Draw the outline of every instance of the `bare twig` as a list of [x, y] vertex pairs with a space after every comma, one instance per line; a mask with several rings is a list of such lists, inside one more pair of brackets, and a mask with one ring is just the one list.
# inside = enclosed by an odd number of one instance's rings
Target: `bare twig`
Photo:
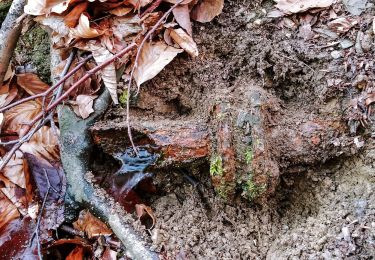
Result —
[[92, 55], [90, 55], [87, 57], [79, 63], [78, 63], [76, 67], [69, 72], [63, 77], [53, 86], [44, 92], [25, 98], [13, 103], [6, 106], [2, 108], [0, 108], [0, 113], [5, 111], [11, 108], [19, 105], [26, 102], [37, 98], [41, 98], [46, 96], [51, 93], [51, 92], [62, 84], [70, 77], [80, 69], [86, 62], [92, 58]]
[[[146, 35], [138, 48], [135, 60], [133, 67], [131, 71], [129, 82], [127, 88], [126, 116], [126, 120], [128, 131], [128, 136], [134, 151], [138, 157], [138, 152], [133, 140], [131, 131], [130, 122], [130, 92], [132, 84], [132, 81], [134, 74], [136, 67], [137, 69], [139, 57], [143, 47], [146, 42], [159, 27], [174, 9], [175, 8], [185, 0], [180, 0], [170, 8], [158, 21]], [[136, 95], [140, 94], [139, 93], [140, 88], [138, 85]]]
[[45, 169], [44, 168], [44, 172], [47, 183], [47, 190], [45, 195], [43, 199], [42, 206], [38, 216], [36, 226], [34, 232], [34, 233], [31, 239], [30, 246], [32, 245], [34, 238], [36, 238], [37, 242], [37, 246], [38, 256], [40, 260], [44, 259], [42, 257], [40, 240], [39, 235], [40, 228], [40, 224], [45, 206], [50, 190], [52, 186], [51, 185], [49, 180], [48, 175]]

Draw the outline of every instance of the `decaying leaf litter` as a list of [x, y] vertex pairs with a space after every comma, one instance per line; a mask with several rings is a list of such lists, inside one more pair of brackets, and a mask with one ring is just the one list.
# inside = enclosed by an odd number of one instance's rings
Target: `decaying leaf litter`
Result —
[[[107, 55], [110, 55], [122, 49], [120, 47], [115, 44], [122, 44], [115, 42], [118, 40], [113, 36], [107, 36], [102, 32], [107, 30], [103, 28], [111, 28], [106, 26], [105, 22], [101, 23], [95, 24], [95, 26], [88, 24], [90, 26], [87, 26], [88, 19], [85, 19], [91, 16], [81, 15], [76, 20], [77, 25], [71, 33], [68, 28], [68, 30], [63, 29], [62, 38], [58, 35], [53, 35], [54, 43], [56, 43], [56, 48], [62, 49], [73, 46], [82, 50], [92, 52], [95, 59], [97, 63], [101, 63], [106, 59], [101, 60], [97, 57], [102, 56], [107, 57]], [[153, 45], [152, 42], [148, 47], [146, 46], [150, 43], [146, 41], [144, 46], [145, 50], [150, 49], [148, 54], [143, 57], [150, 58], [149, 64], [147, 63], [143, 66], [144, 62], [141, 55], [138, 61], [138, 65], [134, 72], [134, 78], [136, 82], [139, 85], [153, 77], [169, 62], [182, 50], [177, 50], [178, 45], [185, 50], [194, 57], [196, 52], [196, 46], [192, 42], [191, 38], [185, 36], [183, 37], [176, 32], [183, 30], [181, 29], [170, 29], [172, 25], [167, 25], [165, 31], [157, 34], [161, 42], [160, 46], [164, 46], [154, 50], [152, 46], [158, 46], [160, 42], [156, 41]], [[299, 7], [303, 9], [295, 11], [292, 6], [289, 8], [287, 3], [282, 3], [282, 1], [278, 1], [280, 5], [284, 4], [282, 9], [280, 7], [279, 11], [283, 12], [283, 16], [286, 16], [286, 18], [282, 18], [280, 26], [284, 27], [288, 27], [292, 29], [299, 27], [301, 35], [303, 35], [303, 38], [307, 37], [307, 39], [313, 39], [319, 35], [324, 33], [315, 31], [314, 29], [322, 29], [321, 26], [316, 26], [318, 25], [317, 21], [314, 21], [314, 16], [316, 13], [315, 7], [322, 8], [326, 8], [330, 11], [330, 5], [332, 4], [323, 3], [324, 6], [316, 6], [312, 5], [305, 9], [301, 7]], [[101, 75], [96, 75], [96, 78], [91, 77], [91, 80], [97, 82], [88, 84], [86, 80], [85, 84], [86, 88], [81, 92], [83, 96], [94, 97], [98, 90], [98, 81], [102, 78], [104, 83], [107, 88], [111, 89], [111, 85], [113, 87], [115, 81], [113, 81], [113, 73], [114, 69], [110, 69], [112, 70], [103, 71]], [[329, 29], [323, 28], [323, 32], [329, 34], [332, 32], [339, 34], [338, 39], [340, 39], [340, 34], [348, 32], [352, 29], [352, 27], [357, 25], [356, 21], [349, 17], [345, 18], [339, 17], [333, 17], [329, 16], [332, 23], [331, 24], [327, 24]], [[79, 95], [73, 94], [70, 101], [75, 108], [76, 113], [84, 117], [92, 113], [92, 107], [91, 102], [83, 102], [78, 99]], [[351, 118], [354, 124], [357, 122], [364, 122], [361, 124], [366, 124], [366, 118], [362, 118], [363, 116], [367, 116], [368, 110], [364, 115], [361, 106], [354, 106], [353, 110], [356, 116], [359, 116], [359, 118]], [[132, 66], [132, 62], [134, 62], [131, 57], [124, 57], [121, 62], [126, 65], [124, 66], [125, 75], [129, 75], [131, 71]], [[309, 14], [313, 17], [300, 18], [302, 19], [299, 21], [295, 19], [299, 19], [297, 13], [297, 17], [291, 17], [288, 15], [295, 13], [303, 12], [311, 8], [313, 10], [311, 14]], [[27, 127], [14, 128], [5, 133], [11, 138], [16, 135], [22, 135], [22, 131], [27, 131]], [[87, 36], [98, 38], [100, 38], [99, 48], [97, 50], [98, 41], [87, 40], [83, 40], [76, 42], [74, 41], [74, 37], [77, 37], [78, 34], [80, 37]], [[85, 247], [81, 241], [80, 243], [76, 243], [77, 245], [71, 254], [83, 254], [85, 251], [87, 254]], [[43, 109], [43, 100], [39, 101], [39, 103], [37, 99], [33, 104], [36, 108], [31, 110], [39, 109], [34, 115], [40, 113]], [[330, 49], [330, 45], [337, 46], [334, 44], [339, 44], [344, 46], [351, 45], [347, 42], [351, 40], [336, 43], [333, 41], [330, 42], [328, 37], [327, 45]], [[32, 118], [23, 119], [20, 112], [13, 113], [17, 115], [16, 119], [21, 120], [21, 125], [27, 120], [31, 120]], [[162, 60], [159, 58], [163, 55], [159, 55], [160, 52], [166, 51], [167, 54], [172, 56], [167, 56], [166, 60]], [[187, 35], [191, 35], [188, 30], [189, 26], [184, 26], [180, 23], [178, 24], [187, 31], [182, 31]], [[359, 85], [363, 86], [365, 83], [366, 87], [362, 87], [363, 89], [367, 89], [367, 80], [359, 80]], [[306, 23], [307, 32], [301, 30], [302, 26], [299, 26], [299, 23]], [[95, 65], [90, 66], [85, 64], [85, 70], [81, 73], [86, 73], [91, 68], [95, 66]], [[13, 87], [18, 90], [19, 88], [26, 89], [20, 85], [18, 82], [18, 77], [17, 82]], [[340, 87], [341, 82], [336, 79], [332, 81], [334, 85]], [[371, 102], [371, 96], [365, 96], [365, 100], [368, 100], [366, 105], [369, 105]], [[127, 10], [121, 9], [114, 11], [114, 13], [123, 12], [128, 12], [129, 6]], [[40, 154], [38, 155], [45, 153], [45, 151], [36, 151], [33, 153]], [[64, 21], [65, 24], [75, 24], [71, 20], [68, 22]], [[72, 11], [68, 17], [70, 20], [74, 14]], [[43, 24], [43, 17], [39, 17], [36, 19], [41, 19], [39, 22]], [[43, 12], [49, 13], [45, 10], [41, 11], [40, 15], [46, 15]], [[202, 17], [200, 21], [205, 21], [205, 19], [211, 19], [206, 17]], [[142, 30], [144, 36], [143, 27], [140, 31], [139, 27], [138, 30], [134, 34], [138, 33]], [[29, 116], [31, 116], [30, 108], [23, 111], [29, 111]], [[59, 25], [55, 27], [61, 29], [61, 20]], [[179, 44], [180, 39], [185, 39], [185, 41]], [[141, 75], [137, 73], [138, 69], [142, 71]], [[32, 95], [27, 90], [24, 94]], [[48, 21], [43, 25], [49, 26]], [[143, 19], [140, 23], [147, 23]], [[309, 26], [314, 28], [310, 32]], [[67, 56], [69, 53], [63, 53], [61, 54]], [[84, 8], [81, 6], [79, 7], [74, 7], [72, 10], [75, 8]], [[153, 17], [153, 22], [155, 22], [156, 17]], [[77, 63], [80, 63], [79, 58], [77, 58]], [[107, 247], [104, 251], [108, 254]], [[306, 66], [303, 64], [297, 64], [300, 66]], [[205, 5], [201, 4], [198, 9]], [[135, 53], [133, 53], [132, 55], [134, 60]], [[114, 98], [113, 90], [111, 97]], [[52, 165], [57, 169], [58, 169], [58, 166]], [[135, 6], [131, 8], [139, 9]], [[100, 52], [95, 55], [95, 51]], [[332, 56], [337, 54], [332, 52]], [[125, 76], [125, 81], [129, 78]], [[371, 89], [367, 92], [371, 94]], [[358, 115], [358, 109], [360, 109], [360, 113]], [[7, 122], [6, 119], [6, 112], [5, 115], [5, 122]], [[22, 154], [18, 156], [22, 159]], [[52, 160], [48, 157], [47, 161]], [[191, 17], [193, 18], [194, 14], [192, 13]], [[120, 35], [124, 33], [119, 31]], [[357, 61], [348, 61], [354, 63]], [[86, 89], [91, 89], [89, 90], [86, 93]], [[333, 18], [337, 18], [336, 22]], [[367, 93], [363, 92], [363, 94], [367, 95]], [[128, 99], [131, 95], [127, 95]], [[359, 101], [363, 100], [363, 96]], [[320, 1], [323, 2], [330, 2], [328, 1]], [[176, 18], [177, 23], [179, 18]], [[11, 121], [16, 121], [13, 118]], [[50, 133], [53, 130], [49, 129]], [[108, 76], [107, 80], [104, 78]], [[311, 36], [305, 36], [306, 34]], [[173, 38], [172, 35], [176, 35]], [[117, 63], [115, 66], [119, 66]], [[77, 91], [78, 92], [80, 88], [78, 88]], [[11, 122], [7, 124], [13, 124]], [[359, 140], [359, 146], [361, 143]], [[56, 142], [54, 147], [56, 148]], [[71, 243], [75, 245], [74, 242]], [[77, 10], [74, 12], [78, 12]], [[133, 39], [137, 39], [136, 37]], [[9, 94], [7, 97], [11, 95]], [[52, 126], [48, 127], [52, 128]], [[48, 17], [44, 18], [47, 19]], [[151, 18], [148, 19], [152, 20]], [[199, 21], [198, 19], [195, 20]], [[184, 45], [185, 47], [181, 46]], [[172, 51], [172, 53], [169, 52]], [[20, 211], [20, 209], [17, 210]]]

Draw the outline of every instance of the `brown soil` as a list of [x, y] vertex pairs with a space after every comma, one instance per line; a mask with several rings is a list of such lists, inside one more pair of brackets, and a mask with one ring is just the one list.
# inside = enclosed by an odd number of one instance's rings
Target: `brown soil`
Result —
[[[194, 24], [194, 38], [200, 48], [200, 56], [193, 60], [183, 54], [159, 75], [144, 86], [139, 96], [133, 100], [131, 113], [133, 122], [150, 121], [162, 128], [171, 122], [187, 123], [198, 122], [206, 124], [210, 133], [215, 131], [217, 123], [213, 118], [213, 106], [223, 103], [229, 104], [229, 125], [233, 127], [233, 140], [236, 157], [236, 180], [234, 201], [226, 202], [215, 195], [210, 179], [208, 162], [182, 165], [187, 174], [170, 167], [159, 171], [154, 181], [160, 192], [147, 200], [156, 214], [157, 223], [152, 235], [154, 249], [166, 252], [167, 256], [194, 259], [364, 259], [373, 259], [375, 255], [375, 170], [374, 142], [371, 136], [371, 124], [365, 129], [355, 122], [363, 114], [350, 108], [350, 99], [362, 95], [354, 83], [357, 76], [366, 74], [370, 81], [374, 79], [372, 63], [373, 48], [367, 49], [361, 54], [341, 49], [340, 44], [327, 47], [333, 40], [322, 36], [308, 41], [301, 38], [297, 28], [279, 25], [281, 20], [265, 18], [262, 9], [270, 10], [272, 3], [267, 1], [261, 5], [255, 3], [260, 1], [226, 2], [223, 14], [209, 24]], [[262, 93], [267, 120], [263, 129], [267, 156], [259, 158], [256, 167], [273, 170], [277, 164], [277, 170], [267, 177], [268, 189], [267, 203], [257, 204], [244, 199], [242, 188], [249, 170], [245, 162], [244, 154], [251, 141], [248, 125], [241, 117], [251, 106], [250, 98], [255, 90]], [[375, 8], [369, 8], [361, 17], [359, 24], [343, 37], [355, 42], [358, 30], [369, 36]], [[125, 111], [121, 108], [113, 108], [95, 128], [124, 126]], [[316, 14], [319, 18], [315, 27], [323, 26], [327, 11]], [[346, 54], [345, 59], [334, 59], [330, 53], [335, 50]], [[342, 4], [337, 4], [333, 7], [339, 15], [344, 13]], [[355, 144], [355, 140], [365, 141], [364, 149]], [[344, 70], [344, 61], [350, 69]], [[198, 184], [193, 181], [186, 175], [195, 178]], [[126, 139], [126, 130], [121, 133]], [[364, 69], [368, 63], [371, 69]]]

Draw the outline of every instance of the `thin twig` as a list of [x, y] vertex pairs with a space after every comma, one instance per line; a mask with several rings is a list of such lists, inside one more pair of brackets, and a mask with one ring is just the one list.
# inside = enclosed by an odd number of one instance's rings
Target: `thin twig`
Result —
[[51, 93], [51, 92], [62, 84], [70, 77], [80, 69], [86, 62], [92, 58], [92, 55], [90, 55], [87, 57], [79, 63], [78, 62], [77, 66], [68, 73], [54, 85], [44, 92], [25, 98], [11, 104], [2, 108], [0, 108], [0, 113], [5, 111], [11, 108], [19, 105], [26, 102], [34, 99], [39, 98], [46, 96]]
[[[170, 14], [173, 10], [175, 8], [181, 3], [185, 0], [180, 0], [170, 8], [158, 21], [146, 35], [142, 41], [138, 49], [133, 67], [131, 71], [129, 82], [127, 88], [126, 117], [127, 128], [128, 132], [128, 136], [129, 138], [134, 151], [138, 157], [138, 152], [133, 140], [131, 131], [130, 122], [130, 91], [131, 89], [133, 76], [136, 68], [137, 68], [138, 64], [139, 57], [143, 47], [146, 42]], [[138, 95], [140, 88], [139, 84], [138, 86], [137, 84], [137, 90], [136, 95]]]
[[41, 209], [38, 216], [36, 226], [34, 232], [34, 233], [31, 239], [30, 246], [31, 246], [35, 237], [36, 237], [37, 243], [37, 247], [39, 259], [41, 260], [43, 259], [42, 257], [40, 241], [39, 234], [40, 228], [40, 224], [45, 206], [47, 200], [51, 187], [47, 172], [44, 168], [44, 173], [46, 178], [47, 184], [47, 190], [43, 200]]

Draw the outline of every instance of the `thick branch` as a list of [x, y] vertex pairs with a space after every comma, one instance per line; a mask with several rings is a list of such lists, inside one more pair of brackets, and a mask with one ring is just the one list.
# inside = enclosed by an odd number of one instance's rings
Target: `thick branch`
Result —
[[26, 3], [26, 0], [14, 0], [11, 6], [7, 16], [5, 20], [2, 24], [0, 31], [0, 87], [2, 84], [11, 58], [18, 41], [22, 28], [22, 22], [18, 19], [23, 13], [24, 7]]

